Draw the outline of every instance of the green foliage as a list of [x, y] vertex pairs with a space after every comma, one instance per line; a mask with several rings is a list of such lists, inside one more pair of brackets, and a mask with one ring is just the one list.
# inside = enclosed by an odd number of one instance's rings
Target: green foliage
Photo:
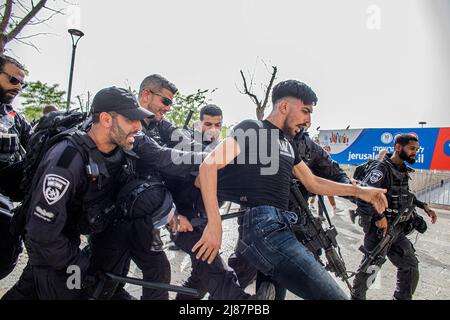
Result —
[[190, 123], [190, 127], [194, 121], [199, 120], [199, 114], [200, 108], [206, 104], [210, 101], [209, 95], [213, 93], [217, 89], [209, 90], [210, 89], [202, 90], [198, 89], [196, 93], [187, 95], [183, 95], [178, 92], [175, 96], [174, 100], [174, 104], [171, 111], [166, 114], [166, 119], [173, 124], [178, 127], [183, 127], [190, 110], [194, 111]]
[[49, 85], [40, 81], [34, 82], [29, 82], [28, 86], [20, 96], [26, 100], [22, 103], [24, 107], [39, 107], [43, 108], [47, 105], [52, 104], [59, 106], [62, 106], [66, 103], [63, 97], [66, 93], [65, 91], [59, 90], [59, 84]]
[[63, 108], [65, 101], [63, 97], [66, 93], [65, 91], [59, 90], [59, 84], [49, 85], [40, 81], [35, 82], [29, 82], [27, 88], [23, 92], [21, 96], [24, 100], [22, 104], [24, 108], [24, 114], [28, 121], [40, 118], [42, 115], [42, 109], [46, 106], [51, 104], [55, 105], [59, 108]]
[[224, 139], [228, 137], [230, 133], [232, 127], [230, 126], [228, 126], [224, 124], [222, 125], [221, 134], [221, 139]]
[[34, 120], [39, 119], [42, 117], [43, 113], [43, 109], [40, 107], [35, 107], [29, 106], [25, 108], [24, 107], [23, 114], [28, 121], [31, 122]]

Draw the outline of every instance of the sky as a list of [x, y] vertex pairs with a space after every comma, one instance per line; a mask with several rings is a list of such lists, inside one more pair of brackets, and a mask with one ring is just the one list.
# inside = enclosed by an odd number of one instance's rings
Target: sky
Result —
[[175, 83], [183, 95], [202, 89], [219, 89], [211, 95], [211, 101], [224, 109], [224, 122], [229, 125], [256, 116], [254, 104], [237, 89], [242, 86], [239, 69], [254, 77], [256, 94], [262, 96], [262, 85], [269, 81], [271, 66], [278, 66], [277, 82], [288, 79], [297, 79], [310, 85], [317, 94], [319, 101], [312, 116], [312, 132], [318, 127], [325, 129], [360, 128], [418, 127], [418, 121], [427, 121], [427, 127], [450, 127], [450, 0], [276, 0], [202, 0], [142, 1], [70, 0], [74, 4], [67, 7], [66, 15], [56, 17], [45, 26], [26, 27], [23, 35], [39, 32], [52, 33], [33, 39], [40, 52], [16, 42], [8, 45], [9, 52], [25, 64], [29, 71], [28, 80], [60, 84], [62, 89], [67, 90], [72, 46], [67, 28], [80, 28], [85, 34], [78, 44], [74, 73], [73, 96], [96, 92], [104, 87], [112, 85], [137, 88], [144, 77], [150, 74], [159, 73]]

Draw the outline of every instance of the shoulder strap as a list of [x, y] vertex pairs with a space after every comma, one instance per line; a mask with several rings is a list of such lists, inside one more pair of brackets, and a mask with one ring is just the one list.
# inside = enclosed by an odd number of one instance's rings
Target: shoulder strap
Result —
[[389, 183], [387, 184], [391, 185], [393, 182], [393, 174], [392, 169], [393, 171], [392, 165], [387, 161], [383, 159], [382, 160], [378, 162], [383, 165], [387, 170], [389, 174]]
[[84, 161], [86, 164], [86, 172], [89, 178], [93, 181], [97, 180], [100, 174], [99, 166], [99, 162], [101, 159], [99, 156], [99, 152], [95, 144], [89, 137], [86, 133], [78, 130], [72, 133], [69, 138], [74, 144], [82, 156]]

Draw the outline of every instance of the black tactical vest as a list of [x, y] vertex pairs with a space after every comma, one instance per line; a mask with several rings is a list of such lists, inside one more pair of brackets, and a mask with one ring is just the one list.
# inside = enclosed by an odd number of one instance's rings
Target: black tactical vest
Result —
[[405, 171], [400, 171], [398, 167], [393, 164], [392, 162], [385, 158], [381, 161], [386, 167], [389, 173], [389, 184], [388, 191], [386, 195], [388, 200], [389, 207], [386, 211], [386, 215], [388, 218], [396, 215], [400, 209], [403, 212], [408, 211], [400, 221], [401, 222], [406, 221], [410, 219], [413, 212], [414, 206], [413, 204], [414, 196], [409, 189], [409, 185], [410, 173], [414, 171], [414, 170], [406, 166], [405, 167]]
[[90, 139], [86, 133], [78, 131], [69, 138], [75, 145], [82, 156], [84, 162], [87, 177], [83, 192], [78, 193], [74, 200], [67, 207], [71, 209], [67, 217], [70, 221], [66, 224], [67, 228], [72, 228], [75, 230], [64, 230], [69, 233], [72, 231], [80, 234], [89, 234], [101, 232], [114, 222], [122, 218], [120, 211], [116, 209], [115, 204], [117, 195], [121, 187], [135, 177], [134, 162], [137, 156], [132, 152], [118, 149], [111, 159], [106, 159], [98, 150], [94, 142]]

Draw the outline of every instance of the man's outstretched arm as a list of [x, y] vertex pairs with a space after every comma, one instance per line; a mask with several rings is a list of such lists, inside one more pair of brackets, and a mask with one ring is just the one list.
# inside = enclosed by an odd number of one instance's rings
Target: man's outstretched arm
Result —
[[387, 200], [384, 194], [388, 190], [369, 187], [362, 187], [355, 185], [338, 183], [315, 176], [304, 162], [301, 162], [293, 167], [293, 173], [311, 193], [320, 195], [337, 196], [354, 196], [372, 204], [378, 213], [383, 213], [388, 206]]
[[222, 239], [222, 228], [217, 195], [218, 170], [223, 168], [239, 155], [240, 151], [239, 145], [234, 138], [230, 137], [220, 143], [206, 158], [200, 166], [198, 181], [201, 191], [203, 201], [207, 215], [208, 220], [207, 225], [200, 240], [193, 247], [192, 252], [197, 252], [196, 258], [205, 261], [207, 260], [209, 264], [212, 263], [219, 251]]

